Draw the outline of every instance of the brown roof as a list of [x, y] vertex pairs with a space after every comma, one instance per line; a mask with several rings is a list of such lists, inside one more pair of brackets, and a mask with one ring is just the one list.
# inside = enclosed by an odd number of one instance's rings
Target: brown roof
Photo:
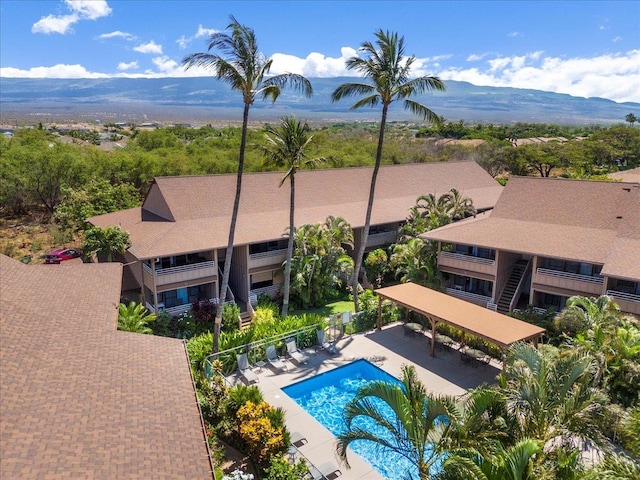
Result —
[[2, 478], [171, 478], [180, 479], [213, 478], [184, 344], [181, 340], [116, 331], [122, 265], [117, 264], [49, 265], [26, 265], [0, 255], [1, 282], [0, 287], [0, 352], [1, 370], [0, 458]]
[[[120, 225], [130, 233], [132, 241], [131, 253], [140, 259], [226, 247], [237, 178], [233, 175], [165, 177], [156, 178], [142, 208], [93, 217], [89, 220], [97, 226]], [[409, 208], [414, 205], [418, 196], [430, 193], [440, 195], [454, 188], [471, 198], [478, 209], [492, 208], [503, 188], [475, 162], [444, 162], [436, 163], [383, 166], [379, 172], [371, 224], [381, 224], [402, 221], [407, 217]], [[330, 215], [344, 218], [355, 228], [363, 226], [369, 190], [372, 168], [357, 168], [302, 171], [296, 174], [296, 225], [322, 222]], [[283, 172], [244, 174], [240, 210], [235, 236], [235, 244], [240, 245], [281, 238], [288, 224], [289, 202], [289, 187], [287, 182], [280, 188]], [[142, 220], [143, 214], [154, 220]]]
[[509, 181], [493, 210], [474, 219], [459, 222], [422, 234], [423, 238], [451, 243], [475, 245], [487, 248], [582, 261], [604, 265], [602, 274], [625, 278], [640, 279], [640, 193], [640, 185], [632, 183], [610, 182], [524, 177], [513, 177]]
[[393, 286], [381, 288], [374, 291], [381, 297], [387, 299], [432, 318], [436, 321], [442, 321], [466, 332], [471, 333], [504, 348], [517, 342], [535, 338], [544, 333], [545, 329], [531, 324], [496, 312], [471, 303], [413, 283], [405, 283]]
[[624, 182], [631, 182], [640, 183], [640, 167], [638, 167], [633, 169], [622, 171], [611, 173], [608, 176], [615, 179], [620, 180]]

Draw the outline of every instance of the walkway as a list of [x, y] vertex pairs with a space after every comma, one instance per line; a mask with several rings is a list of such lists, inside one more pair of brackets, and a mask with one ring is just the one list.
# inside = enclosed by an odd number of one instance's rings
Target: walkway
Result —
[[431, 392], [458, 395], [485, 382], [493, 383], [501, 368], [501, 364], [495, 360], [488, 366], [475, 368], [468, 364], [461, 363], [458, 352], [452, 350], [436, 357], [429, 357], [430, 338], [425, 335], [405, 336], [400, 323], [375, 331], [343, 337], [337, 344], [340, 353], [332, 356], [322, 350], [316, 354], [312, 348], [306, 351], [310, 359], [307, 365], [299, 366], [288, 360], [289, 371], [277, 373], [266, 366], [258, 374], [260, 380], [258, 384], [266, 401], [276, 407], [282, 407], [286, 412], [286, 423], [290, 432], [300, 432], [308, 442], [298, 448], [314, 465], [321, 465], [329, 460], [337, 465], [342, 473], [341, 480], [364, 479], [378, 480], [382, 478], [362, 459], [354, 453], [349, 453], [350, 470], [340, 463], [335, 454], [335, 437], [323, 426], [281, 391], [282, 387], [363, 357], [377, 357], [382, 360], [380, 367], [396, 377], [400, 377], [402, 364], [414, 364], [419, 377]]

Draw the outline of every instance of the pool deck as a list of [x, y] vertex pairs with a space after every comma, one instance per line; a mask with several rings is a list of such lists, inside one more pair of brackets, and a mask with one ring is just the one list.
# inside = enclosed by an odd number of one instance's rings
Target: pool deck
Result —
[[[459, 395], [483, 383], [495, 383], [495, 378], [500, 372], [501, 364], [494, 360], [488, 365], [475, 365], [461, 362], [460, 355], [456, 350], [445, 347], [437, 349], [435, 358], [429, 356], [430, 338], [424, 334], [406, 335], [401, 323], [386, 326], [380, 331], [344, 336], [336, 342], [338, 353], [333, 355], [323, 350], [315, 351], [314, 347], [304, 351], [309, 358], [308, 364], [298, 365], [289, 358], [286, 362], [289, 371], [283, 372], [274, 371], [268, 364], [261, 369], [254, 369], [260, 378], [258, 385], [266, 401], [276, 407], [282, 407], [286, 412], [287, 427], [294, 438], [299, 434], [306, 439], [306, 443], [298, 447], [297, 455], [302, 455], [317, 467], [330, 462], [341, 471], [340, 480], [371, 479], [383, 479], [369, 464], [349, 450], [348, 459], [351, 469], [340, 462], [335, 453], [336, 440], [333, 434], [282, 392], [281, 388], [360, 358], [374, 359], [376, 364], [392, 375], [400, 378], [402, 364], [413, 364], [419, 377], [430, 392], [453, 395]], [[240, 381], [233, 375], [227, 378], [233, 383]]]

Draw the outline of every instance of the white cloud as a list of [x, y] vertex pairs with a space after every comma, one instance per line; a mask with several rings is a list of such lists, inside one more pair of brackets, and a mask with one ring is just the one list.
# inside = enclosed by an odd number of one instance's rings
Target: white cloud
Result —
[[184, 35], [176, 40], [176, 42], [178, 45], [180, 49], [186, 49], [188, 45], [189, 41]]
[[640, 102], [640, 49], [627, 52], [600, 56], [589, 58], [572, 58], [544, 57], [542, 52], [535, 52], [523, 56], [505, 57], [487, 60], [488, 68], [482, 69], [477, 67], [468, 69], [449, 68], [438, 73], [443, 80], [458, 80], [480, 85], [503, 87], [528, 88], [569, 94], [575, 96], [608, 98], [618, 102]]
[[58, 64], [50, 67], [34, 67], [27, 70], [22, 70], [10, 67], [6, 67], [0, 68], [0, 77], [31, 78], [107, 78], [114, 75], [91, 72], [87, 70], [81, 65]]
[[354, 73], [347, 70], [345, 64], [346, 59], [351, 57], [357, 55], [357, 51], [350, 47], [342, 47], [340, 57], [328, 57], [321, 53], [313, 52], [309, 54], [306, 58], [300, 58], [289, 54], [276, 53], [271, 56], [273, 63], [271, 70], [272, 74], [292, 73], [301, 74], [310, 77], [331, 77], [349, 75]]
[[113, 31], [113, 32], [102, 34], [97, 37], [101, 39], [122, 38], [128, 40], [133, 40], [137, 37], [129, 33], [120, 31]]
[[622, 37], [621, 36], [617, 36], [611, 40], [613, 41], [611, 42], [616, 43], [622, 40]]
[[116, 68], [120, 71], [125, 71], [129, 70], [136, 69], [140, 66], [139, 65], [137, 61], [133, 61], [128, 63], [124, 62], [120, 62]]
[[146, 43], [144, 43], [132, 49], [138, 53], [152, 54], [162, 54], [162, 46], [157, 44], [153, 40]]
[[50, 34], [55, 33], [64, 35], [72, 31], [72, 25], [82, 20], [95, 20], [102, 17], [110, 15], [112, 11], [105, 0], [65, 0], [64, 3], [72, 13], [65, 15], [55, 15], [51, 14], [42, 18], [32, 26], [31, 33], [39, 33]]
[[163, 56], [161, 57], [157, 57], [152, 60], [153, 63], [157, 68], [161, 72], [166, 73], [170, 73], [174, 72], [179, 68], [181, 68], [179, 64], [175, 61], [171, 59], [167, 56]]
[[513, 31], [514, 32], [510, 32], [506, 35], [509, 37], [515, 38], [516, 37], [520, 37], [524, 36], [521, 32]]
[[199, 25], [197, 30], [195, 34], [191, 37], [187, 37], [183, 36], [177, 39], [176, 42], [181, 49], [186, 49], [191, 42], [195, 39], [205, 37], [209, 37], [210, 35], [218, 32], [218, 30], [213, 29], [205, 28], [201, 25]]

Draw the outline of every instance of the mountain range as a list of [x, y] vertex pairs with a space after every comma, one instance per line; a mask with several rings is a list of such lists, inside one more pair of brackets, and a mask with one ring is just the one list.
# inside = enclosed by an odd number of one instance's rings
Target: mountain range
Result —
[[[17, 124], [36, 121], [47, 122], [95, 121], [110, 122], [127, 121], [140, 122], [206, 123], [233, 122], [241, 120], [242, 107], [240, 94], [215, 77], [169, 78], [44, 79], [0, 78], [0, 123]], [[623, 123], [627, 114], [632, 113], [640, 117], [640, 103], [631, 102], [619, 103], [601, 98], [585, 98], [531, 89], [477, 86], [466, 82], [446, 81], [446, 92], [432, 92], [414, 97], [447, 121], [463, 121], [467, 123], [491, 123], [504, 124], [519, 122], [587, 125]], [[257, 100], [251, 109], [251, 120], [256, 121], [272, 121], [283, 115], [293, 114], [310, 122], [366, 122], [379, 120], [380, 108], [365, 108], [354, 111], [348, 109], [357, 99], [345, 99], [334, 104], [331, 100], [331, 92], [342, 83], [363, 81], [359, 78], [336, 77], [332, 78], [310, 78], [314, 91], [312, 98], [306, 98], [294, 92], [285, 90], [275, 103]], [[405, 121], [420, 122], [417, 118], [394, 103], [390, 110], [389, 121]]]

